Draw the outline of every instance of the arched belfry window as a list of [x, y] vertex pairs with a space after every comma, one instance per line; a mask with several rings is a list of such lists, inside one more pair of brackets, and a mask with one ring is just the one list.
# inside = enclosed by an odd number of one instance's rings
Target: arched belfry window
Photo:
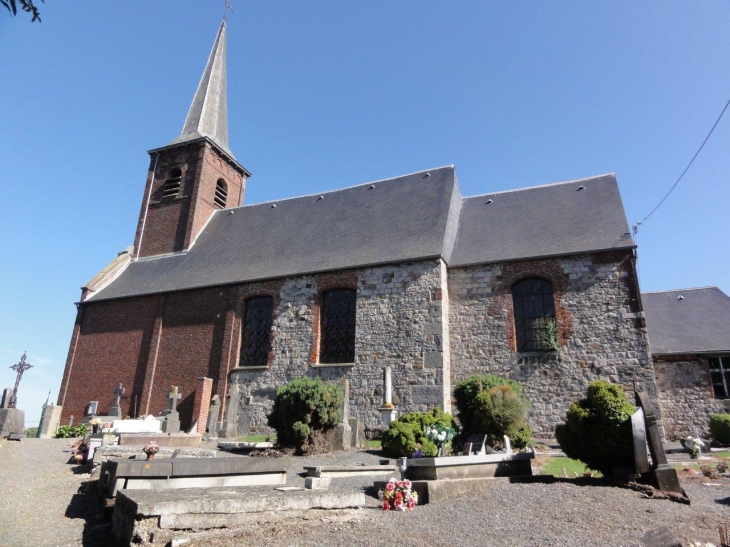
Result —
[[177, 197], [180, 191], [182, 175], [180, 168], [175, 168], [168, 173], [163, 186], [162, 199], [172, 199]]
[[226, 204], [227, 196], [227, 185], [223, 179], [219, 179], [216, 184], [215, 194], [214, 199], [214, 203], [216, 207], [221, 208], [225, 208]]
[[322, 293], [322, 299], [320, 315], [320, 341], [319, 362], [323, 364], [342, 363], [353, 363], [355, 355], [356, 307], [356, 289], [334, 289]]
[[271, 331], [273, 319], [273, 298], [269, 296], [259, 296], [246, 300], [241, 334], [241, 348], [239, 366], [267, 366], [271, 345]]
[[527, 278], [514, 284], [512, 288], [515, 331], [518, 352], [547, 351], [554, 351], [559, 349], [558, 342], [552, 284], [549, 280], [538, 278]]

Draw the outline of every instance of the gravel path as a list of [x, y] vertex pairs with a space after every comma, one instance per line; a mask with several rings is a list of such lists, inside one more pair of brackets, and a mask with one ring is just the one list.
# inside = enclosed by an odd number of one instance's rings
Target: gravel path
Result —
[[[639, 546], [646, 531], [666, 526], [687, 545], [693, 540], [718, 544], [717, 524], [730, 520], [730, 480], [711, 481], [683, 476], [682, 483], [693, 501], [690, 506], [663, 500], [644, 500], [638, 492], [594, 483], [582, 485], [561, 481], [548, 484], [523, 484], [498, 481], [474, 494], [420, 507], [408, 513], [386, 513], [377, 508], [377, 500], [368, 497], [368, 509], [335, 512], [317, 512], [304, 519], [300, 518], [262, 526], [251, 526], [187, 543], [189, 547], [278, 546], [289, 547], [315, 545], [319, 547], [339, 545], [374, 546], [395, 544], [465, 546], [501, 545], [535, 547]], [[0, 547], [24, 547], [69, 546], [99, 547], [113, 545], [109, 535], [109, 525], [97, 521], [94, 497], [76, 493], [89, 478], [89, 467], [67, 465], [70, 452], [68, 440], [27, 439], [19, 443], [0, 441]], [[374, 464], [380, 457], [366, 452], [347, 452], [304, 458], [285, 457], [281, 460], [289, 469], [288, 484], [301, 486], [304, 481], [300, 474], [304, 465]], [[372, 477], [333, 478], [332, 488], [339, 490], [363, 489], [372, 483]]]

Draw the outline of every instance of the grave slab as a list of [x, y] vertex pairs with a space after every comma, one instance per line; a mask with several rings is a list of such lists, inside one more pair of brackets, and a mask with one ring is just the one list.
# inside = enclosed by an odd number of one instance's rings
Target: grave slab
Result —
[[160, 446], [198, 448], [202, 445], [202, 436], [198, 434], [153, 434], [121, 433], [119, 436], [119, 445], [125, 446], [128, 445], [144, 445], [152, 441], [156, 443]]
[[407, 478], [411, 480], [431, 480], [523, 476], [532, 476], [531, 462], [534, 458], [534, 452], [525, 453], [476, 455], [434, 458], [408, 459], [406, 463], [407, 467], [405, 473]]
[[372, 475], [381, 474], [386, 475], [393, 474], [398, 472], [397, 466], [393, 465], [349, 465], [345, 466], [305, 466], [303, 467], [306, 472], [308, 477], [348, 477], [364, 475]]
[[162, 530], [200, 530], [233, 526], [259, 520], [262, 514], [270, 512], [294, 514], [315, 509], [332, 510], [365, 507], [366, 501], [364, 492], [340, 492], [313, 490], [279, 491], [271, 488], [260, 487], [256, 488], [218, 488], [171, 490], [121, 490], [116, 500], [113, 517], [113, 532], [116, 540], [127, 545], [135, 535], [144, 540]]

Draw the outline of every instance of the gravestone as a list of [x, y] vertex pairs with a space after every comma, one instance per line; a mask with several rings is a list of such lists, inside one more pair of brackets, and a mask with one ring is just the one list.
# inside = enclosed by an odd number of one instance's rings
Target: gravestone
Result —
[[673, 492], [681, 495], [685, 495], [680, 485], [676, 470], [669, 466], [667, 462], [666, 455], [663, 448], [655, 411], [647, 392], [637, 391], [635, 393], [636, 404], [643, 409], [647, 434], [649, 443], [649, 447], [653, 463], [652, 468], [653, 474], [660, 490], [666, 492]]
[[163, 433], [178, 433], [180, 430], [180, 424], [179, 413], [176, 408], [177, 403], [181, 396], [178, 390], [178, 386], [172, 385], [168, 397], [168, 408], [163, 411], [157, 419], [161, 421], [161, 428]]
[[46, 408], [43, 422], [39, 434], [39, 438], [52, 438], [59, 427], [63, 406], [50, 404]]
[[125, 391], [125, 390], [120, 382], [113, 391], [114, 395], [114, 401], [107, 416], [111, 417], [122, 418], [123, 416], [120, 404], [121, 397]]
[[219, 395], [215, 394], [211, 399], [207, 421], [206, 430], [206, 438], [213, 438], [217, 437], [217, 427], [221, 404]]
[[633, 440], [634, 456], [636, 469], [636, 473], [640, 475], [647, 473], [650, 469], [647, 446], [647, 442], [645, 420], [643, 409], [640, 407], [632, 414], [631, 419]]
[[342, 415], [342, 421], [335, 428], [333, 442], [333, 450], [337, 451], [350, 449], [352, 444], [352, 430], [349, 424], [349, 380], [343, 378], [340, 383], [342, 385], [344, 393]]
[[381, 412], [382, 424], [383, 429], [388, 428], [391, 422], [397, 419], [397, 413], [392, 402], [392, 370], [390, 366], [385, 366], [383, 373], [383, 392], [384, 396], [383, 405], [378, 410]]
[[7, 388], [3, 390], [2, 403], [0, 404], [0, 408], [4, 409], [6, 408], [10, 408], [10, 403], [12, 396], [13, 392], [12, 388]]
[[487, 435], [473, 435], [469, 436], [464, 446], [464, 450], [463, 451], [464, 455], [482, 455], [486, 454], [485, 444], [487, 439]]

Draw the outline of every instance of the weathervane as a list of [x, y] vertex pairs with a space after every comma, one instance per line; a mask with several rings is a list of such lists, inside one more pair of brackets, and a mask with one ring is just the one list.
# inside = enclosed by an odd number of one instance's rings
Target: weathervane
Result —
[[227, 19], [228, 11], [233, 12], [234, 10], [231, 5], [230, 0], [224, 0], [225, 5], [225, 9], [223, 19], [225, 22]]
[[27, 352], [24, 352], [21, 358], [20, 362], [10, 367], [12, 371], [13, 370], [17, 372], [16, 380], [13, 392], [9, 404], [9, 408], [16, 408], [17, 398], [17, 393], [20, 381], [24, 372], [34, 366], [26, 362], [26, 358]]

